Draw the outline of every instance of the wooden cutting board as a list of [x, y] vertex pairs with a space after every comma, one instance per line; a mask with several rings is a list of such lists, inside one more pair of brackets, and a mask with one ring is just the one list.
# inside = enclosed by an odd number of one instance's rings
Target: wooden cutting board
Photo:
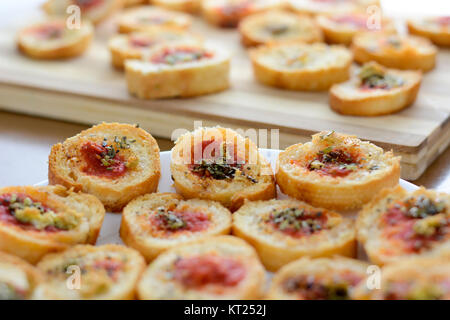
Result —
[[447, 148], [450, 141], [450, 50], [441, 50], [438, 57], [438, 68], [425, 76], [418, 100], [413, 106], [394, 115], [368, 118], [341, 116], [328, 109], [328, 93], [315, 93], [293, 92], [265, 87], [255, 82], [249, 60], [239, 41], [239, 35], [234, 30], [219, 30], [206, 25], [201, 21], [195, 21], [193, 30], [203, 35], [208, 40], [224, 47], [233, 53], [231, 80], [232, 88], [222, 93], [195, 98], [146, 101], [135, 98], [128, 94], [123, 74], [111, 68], [109, 62], [109, 53], [106, 46], [107, 39], [114, 31], [114, 20], [97, 30], [96, 40], [84, 56], [76, 59], [64, 61], [35, 61], [18, 54], [15, 45], [15, 36], [18, 26], [11, 25], [0, 30], [0, 109], [87, 124], [93, 124], [104, 121], [136, 122], [156, 136], [170, 138], [175, 129], [184, 128], [191, 131], [195, 120], [201, 120], [203, 125], [220, 125], [241, 129], [258, 128], [270, 129], [273, 134], [279, 129], [279, 145], [259, 141], [260, 147], [283, 148], [294, 143], [307, 141], [313, 133], [322, 130], [333, 130], [356, 135], [361, 138], [369, 140], [386, 149], [393, 149], [395, 153], [402, 156], [402, 178], [413, 180], [418, 178], [432, 161]]

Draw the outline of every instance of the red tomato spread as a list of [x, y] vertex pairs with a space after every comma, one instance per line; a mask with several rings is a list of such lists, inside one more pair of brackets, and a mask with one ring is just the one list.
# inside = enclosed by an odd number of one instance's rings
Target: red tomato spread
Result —
[[212, 58], [213, 54], [212, 53], [199, 48], [191, 47], [177, 47], [175, 48], [166, 48], [160, 53], [154, 55], [150, 58], [151, 62], [161, 64], [167, 64], [172, 65], [189, 62], [196, 61], [203, 59]]
[[79, 6], [82, 10], [89, 10], [102, 4], [103, 2], [103, 0], [74, 0], [74, 4]]
[[185, 212], [170, 211], [166, 212], [159, 212], [156, 214], [151, 216], [151, 223], [159, 229], [164, 231], [170, 233], [181, 231], [198, 232], [207, 229], [211, 223], [209, 218], [207, 214], [200, 212]]
[[92, 142], [86, 142], [81, 148], [81, 153], [85, 162], [85, 167], [82, 169], [84, 173], [90, 175], [114, 179], [123, 176], [126, 172], [127, 169], [123, 157], [115, 153], [113, 158], [108, 158], [108, 148], [114, 148], [111, 146], [106, 146], [102, 145]]
[[94, 270], [95, 269], [105, 270], [107, 272], [108, 276], [114, 280], [116, 280], [118, 276], [118, 272], [122, 269], [123, 265], [124, 264], [120, 261], [115, 260], [106, 258], [108, 259], [96, 261], [93, 266]]
[[50, 22], [43, 25], [37, 26], [32, 28], [31, 31], [34, 35], [40, 39], [45, 40], [61, 38], [64, 32], [65, 27], [63, 23], [57, 22]]
[[[359, 156], [353, 152], [346, 150], [342, 149], [338, 149], [326, 150], [327, 148], [325, 150], [318, 153], [312, 160], [307, 163], [307, 169], [318, 173], [324, 175], [335, 177], [345, 177], [358, 168], [358, 162]], [[301, 161], [291, 160], [292, 163], [299, 165], [301, 165]]]
[[155, 43], [154, 40], [147, 38], [142, 37], [132, 36], [129, 40], [130, 45], [134, 47], [139, 47], [143, 48], [152, 46]]
[[332, 22], [333, 21], [339, 24], [348, 24], [353, 26], [359, 29], [363, 29], [366, 28], [366, 18], [362, 16], [352, 15], [342, 15], [344, 16], [339, 16], [332, 18]]
[[207, 285], [213, 284], [224, 286], [235, 286], [244, 279], [246, 272], [245, 268], [241, 263], [230, 258], [221, 257], [216, 255], [208, 255], [206, 256], [197, 256], [182, 258], [175, 262], [174, 275], [174, 279], [189, 288], [198, 288]]

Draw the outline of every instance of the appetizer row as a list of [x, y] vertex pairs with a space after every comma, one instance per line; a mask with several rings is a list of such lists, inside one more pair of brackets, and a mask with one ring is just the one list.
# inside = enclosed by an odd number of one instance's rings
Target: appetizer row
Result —
[[450, 290], [447, 284], [450, 280], [450, 258], [416, 258], [403, 260], [374, 271], [379, 273], [380, 278], [373, 280], [370, 265], [364, 262], [342, 257], [320, 258], [302, 258], [288, 264], [275, 274], [268, 289], [264, 270], [253, 248], [241, 239], [229, 236], [217, 236], [180, 246], [163, 253], [147, 267], [143, 258], [135, 250], [118, 245], [105, 245], [96, 247], [89, 245], [78, 245], [59, 253], [48, 254], [34, 267], [20, 258], [0, 252], [0, 298], [5, 299], [189, 299], [276, 299], [317, 300], [372, 299], [397, 300], [450, 299]]

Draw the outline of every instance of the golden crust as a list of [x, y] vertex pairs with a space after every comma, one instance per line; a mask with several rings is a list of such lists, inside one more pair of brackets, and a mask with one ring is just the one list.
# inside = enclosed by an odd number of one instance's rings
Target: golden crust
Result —
[[[368, 142], [361, 141], [354, 136], [345, 135], [333, 132], [321, 132], [313, 136], [312, 142], [290, 146], [285, 151], [280, 153], [277, 163], [277, 169], [276, 180], [282, 192], [297, 199], [305, 201], [314, 206], [327, 208], [335, 210], [349, 210], [359, 208], [370, 200], [376, 192], [384, 188], [397, 185], [400, 177], [400, 157], [395, 157], [392, 152], [385, 152], [380, 148]], [[356, 153], [361, 160], [362, 167], [350, 168], [351, 172], [347, 176], [341, 177], [324, 174], [308, 169], [310, 162], [315, 155], [329, 147], [344, 148]]]
[[352, 46], [355, 61], [359, 63], [363, 63], [371, 61], [377, 62], [387, 67], [405, 70], [411, 69], [414, 70], [420, 70], [424, 72], [432, 70], [435, 66], [436, 61], [437, 49], [428, 39], [414, 36], [404, 36], [371, 32], [355, 35]]
[[141, 5], [147, 3], [147, 0], [124, 0], [124, 7], [129, 7], [137, 5]]
[[[160, 299], [189, 299], [193, 300], [202, 299], [216, 300], [221, 299], [257, 299], [262, 296], [265, 280], [265, 272], [253, 248], [242, 240], [231, 236], [221, 236], [204, 239], [197, 242], [184, 245], [170, 250], [164, 253], [151, 263], [144, 273], [138, 285], [138, 290], [139, 298], [147, 300]], [[206, 258], [210, 257], [232, 261], [235, 267], [243, 268], [243, 278], [229, 286], [216, 283], [212, 279], [212, 283], [204, 283], [197, 286], [187, 286], [182, 281], [178, 281], [175, 277], [171, 279], [167, 278], [167, 273], [176, 274], [176, 268], [175, 263], [178, 261], [200, 258]], [[230, 271], [235, 273], [235, 270], [226, 269], [225, 272]]]
[[[98, 24], [103, 21], [122, 8], [125, 0], [102, 0], [105, 2], [98, 7], [90, 9], [85, 10], [81, 9], [81, 17], [90, 21], [94, 24]], [[47, 14], [51, 16], [66, 16], [67, 12], [67, 8], [71, 5], [73, 5], [73, 1], [69, 0], [47, 0], [42, 7]]]
[[256, 0], [249, 2], [245, 0], [203, 0], [201, 3], [201, 9], [203, 17], [207, 22], [213, 25], [224, 28], [234, 28], [238, 26], [240, 21], [247, 16], [260, 12], [261, 12], [283, 8], [284, 4], [280, 1], [276, 0]]
[[[410, 257], [440, 257], [450, 255], [450, 236], [447, 231], [440, 240], [432, 244], [418, 252], [409, 252], [405, 244], [400, 235], [403, 231], [401, 222], [396, 222], [397, 228], [391, 232], [389, 232], [390, 240], [386, 234], [387, 226], [382, 218], [390, 206], [395, 203], [400, 203], [409, 198], [422, 196], [432, 200], [440, 199], [445, 204], [445, 208], [442, 214], [444, 219], [450, 220], [450, 195], [443, 193], [439, 193], [432, 190], [427, 190], [423, 187], [410, 193], [399, 186], [391, 189], [385, 189], [381, 191], [368, 203], [363, 208], [359, 214], [356, 224], [357, 230], [357, 239], [363, 245], [370, 260], [378, 265], [382, 265]], [[428, 217], [420, 221], [432, 221], [436, 217]]]
[[435, 45], [446, 47], [450, 46], [450, 29], [449, 24], [443, 26], [439, 26], [439, 24], [436, 24], [436, 21], [431, 20], [409, 20], [407, 23], [408, 29], [411, 34], [427, 38], [432, 41]]
[[118, 31], [121, 33], [127, 33], [139, 31], [149, 31], [156, 27], [171, 27], [181, 29], [188, 29], [191, 24], [191, 18], [189, 15], [179, 12], [175, 12], [167, 10], [166, 9], [152, 6], [139, 6], [139, 7], [128, 9], [123, 12], [119, 18], [118, 25]]
[[64, 59], [76, 57], [84, 53], [90, 45], [93, 37], [93, 28], [91, 24], [87, 22], [83, 22], [81, 29], [70, 30], [63, 26], [63, 33], [61, 37], [56, 39], [43, 39], [37, 38], [32, 32], [33, 29], [48, 25], [58, 25], [65, 26], [65, 20], [50, 20], [40, 23], [36, 23], [21, 30], [18, 35], [17, 40], [17, 46], [20, 51], [29, 57], [36, 59]]
[[250, 55], [252, 62], [255, 78], [260, 82], [266, 85], [291, 90], [318, 91], [326, 90], [334, 84], [347, 80], [349, 77], [349, 72], [352, 60], [352, 55], [346, 48], [338, 46], [330, 46], [320, 43], [313, 44], [291, 43], [283, 43], [281, 44], [271, 44], [251, 50]]
[[[49, 184], [61, 184], [61, 185], [95, 195], [104, 204], [107, 209], [115, 212], [120, 210], [130, 201], [140, 195], [157, 191], [160, 174], [160, 165], [159, 148], [154, 138], [147, 132], [133, 125], [114, 123], [102, 123], [84, 131], [79, 134], [53, 146], [49, 158]], [[119, 148], [129, 165], [124, 174], [117, 178], [112, 178], [90, 175], [83, 171], [85, 161], [81, 153], [81, 148], [84, 143], [94, 142], [101, 145], [106, 137], [108, 142], [113, 146], [115, 137], [127, 137], [127, 141], [134, 140], [127, 149]]]
[[388, 89], [373, 89], [365, 90], [360, 88], [360, 80], [356, 73], [348, 82], [336, 84], [330, 89], [329, 102], [331, 108], [338, 113], [349, 115], [364, 116], [376, 116], [394, 113], [403, 109], [413, 104], [417, 96], [421, 84], [422, 76], [420, 71], [404, 71], [392, 69], [387, 69], [386, 73], [397, 77], [403, 80], [404, 84], [399, 87]]
[[[305, 257], [292, 262], [286, 265], [275, 274], [272, 280], [270, 288], [265, 299], [274, 300], [301, 300], [309, 298], [314, 298], [314, 293], [310, 292], [311, 296], [303, 296], [301, 291], [295, 288], [287, 290], [286, 285], [291, 281], [300, 281], [305, 278], [314, 279], [314, 284], [321, 285], [332, 288], [336, 286], [345, 291], [341, 293], [340, 299], [349, 299], [357, 283], [365, 283], [366, 273], [369, 264], [358, 260], [336, 256], [329, 258], [319, 258], [313, 259]], [[331, 297], [315, 297], [315, 299], [330, 299]], [[308, 292], [306, 288], [302, 290]]]
[[[30, 229], [26, 229], [19, 224], [12, 224], [5, 221], [0, 222], [0, 250], [16, 255], [32, 263], [39, 261], [41, 257], [50, 252], [62, 251], [72, 245], [82, 243], [95, 243], [104, 219], [105, 211], [103, 206], [98, 199], [93, 196], [81, 193], [77, 193], [60, 186], [46, 186], [42, 187], [8, 187], [0, 189], [0, 194], [4, 195], [11, 194], [23, 194], [29, 197], [35, 202], [39, 202], [55, 211], [59, 218], [76, 222], [67, 230], [50, 231]], [[31, 219], [32, 222], [24, 225], [29, 225], [35, 220]]]
[[298, 41], [308, 43], [318, 42], [322, 41], [322, 35], [320, 29], [316, 24], [314, 20], [309, 17], [296, 14], [285, 11], [277, 10], [273, 10], [255, 14], [245, 18], [240, 22], [239, 27], [242, 43], [247, 47], [270, 43], [277, 43], [291, 41]]
[[[121, 237], [125, 244], [139, 251], [145, 258], [148, 261], [155, 259], [158, 255], [167, 250], [183, 244], [196, 241], [207, 237], [229, 233], [231, 228], [231, 213], [219, 203], [213, 201], [193, 199], [185, 201], [178, 194], [170, 193], [159, 193], [141, 196], [129, 203], [123, 210], [120, 232]], [[183, 218], [183, 213], [191, 214], [196, 213], [201, 214], [200, 220], [207, 216], [208, 225], [203, 229], [193, 231], [183, 228], [179, 230], [175, 229], [172, 231], [159, 228], [152, 224], [151, 219], [156, 217], [160, 208], [172, 213], [180, 213], [179, 217]], [[192, 222], [194, 225], [198, 220]], [[183, 220], [185, 224], [187, 220]]]
[[152, 99], [176, 97], [190, 97], [203, 95], [223, 91], [229, 87], [230, 58], [228, 53], [219, 50], [214, 47], [204, 46], [197, 43], [191, 43], [181, 42], [179, 43], [169, 43], [156, 46], [148, 52], [148, 57], [156, 56], [171, 50], [175, 51], [179, 49], [183, 50], [186, 48], [197, 50], [212, 55], [199, 58], [198, 60], [186, 61], [172, 64], [168, 63], [163, 63], [141, 60], [128, 60], [125, 65], [126, 79], [129, 92], [134, 95], [142, 99]]
[[[125, 300], [134, 299], [136, 285], [145, 267], [145, 260], [138, 252], [130, 248], [118, 245], [108, 244], [110, 245], [97, 246], [81, 245], [73, 247], [61, 253], [47, 255], [36, 266], [47, 275], [45, 281], [35, 290], [34, 299], [68, 299]], [[79, 289], [70, 289], [68, 285], [70, 277], [74, 277], [80, 276]], [[70, 284], [77, 286], [77, 281], [73, 280]]]
[[[117, 34], [110, 39], [108, 45], [111, 55], [111, 62], [114, 67], [118, 69], [124, 69], [125, 60], [136, 59], [142, 59], [147, 51], [152, 47], [159, 44], [177, 41], [190, 42], [201, 44], [203, 41], [200, 36], [186, 32], [186, 31], [171, 27], [155, 27], [150, 30], [143, 32], [135, 32], [128, 34]], [[132, 45], [133, 41], [135, 41], [139, 44], [135, 46]], [[148, 42], [148, 46], [144, 44]]]
[[[266, 269], [270, 271], [275, 271], [287, 264], [301, 257], [307, 256], [312, 257], [326, 257], [337, 255], [355, 257], [356, 251], [355, 229], [352, 221], [343, 218], [339, 214], [323, 209], [312, 207], [300, 201], [294, 200], [274, 200], [247, 202], [237, 211], [233, 215], [233, 233], [253, 245]], [[321, 212], [319, 216], [327, 218], [322, 230], [301, 236], [291, 235], [282, 231], [270, 223], [270, 215], [285, 209], [295, 208], [313, 213]], [[296, 230], [288, 227], [289, 231]]]
[[151, 4], [158, 6], [174, 11], [179, 11], [194, 14], [200, 12], [201, 2], [200, 0], [152, 0]]
[[[0, 283], [4, 284], [5, 283], [17, 290], [20, 290], [20, 297], [12, 297], [10, 298], [30, 299], [36, 286], [40, 284], [43, 280], [43, 274], [36, 268], [20, 258], [0, 251]], [[10, 299], [8, 297], [2, 296], [2, 298]]]
[[450, 300], [450, 290], [448, 286], [450, 279], [450, 258], [416, 258], [404, 259], [381, 268], [381, 281], [379, 289], [369, 290], [365, 284], [361, 283], [352, 293], [353, 299], [364, 300], [390, 300], [394, 299], [405, 300]]
[[[236, 210], [247, 200], [266, 200], [276, 197], [276, 188], [270, 163], [258, 152], [256, 145], [247, 138], [245, 139], [234, 130], [217, 127], [212, 128], [199, 128], [193, 132], [188, 133], [182, 136], [176, 141], [175, 146], [172, 150], [171, 171], [175, 189], [187, 199], [196, 198], [217, 201], [232, 211]], [[236, 147], [235, 157], [246, 164], [241, 168], [236, 168], [233, 176], [225, 179], [216, 179], [195, 174], [189, 167], [193, 161], [201, 162], [203, 156], [208, 156], [207, 152], [212, 150], [215, 143], [217, 147], [226, 144], [231, 148]], [[209, 150], [206, 146], [203, 155], [201, 149], [191, 149], [201, 145], [204, 141], [214, 141]]]

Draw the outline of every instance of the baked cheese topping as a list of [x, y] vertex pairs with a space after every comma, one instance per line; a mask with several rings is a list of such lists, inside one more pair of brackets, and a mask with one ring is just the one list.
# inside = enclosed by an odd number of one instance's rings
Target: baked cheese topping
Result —
[[268, 49], [256, 58], [260, 63], [267, 66], [289, 71], [302, 70], [314, 70], [334, 67], [343, 65], [347, 63], [351, 57], [350, 53], [344, 48], [332, 46], [328, 46], [324, 44], [314, 44], [310, 45], [300, 44], [288, 44], [266, 48]]
[[370, 62], [363, 65], [358, 74], [360, 82], [360, 88], [364, 90], [376, 89], [380, 89], [387, 90], [400, 87], [405, 83], [404, 79], [397, 75], [390, 74], [380, 65], [374, 62]]
[[0, 300], [14, 300], [25, 299], [29, 294], [30, 288], [30, 284], [26, 272], [16, 266], [16, 265], [5, 262], [0, 262]]
[[81, 220], [81, 215], [74, 211], [65, 212], [64, 214], [58, 213], [58, 211], [48, 207], [46, 205], [34, 200], [26, 194], [21, 194], [13, 193], [0, 195], [0, 221], [17, 226], [23, 229], [33, 231], [38, 231], [55, 232], [63, 230], [70, 230], [76, 228], [79, 224]]

